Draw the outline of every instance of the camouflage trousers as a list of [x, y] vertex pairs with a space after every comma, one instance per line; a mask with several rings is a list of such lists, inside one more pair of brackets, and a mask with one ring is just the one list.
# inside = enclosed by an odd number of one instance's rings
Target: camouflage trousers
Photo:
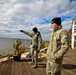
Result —
[[55, 62], [47, 60], [46, 71], [46, 75], [61, 75], [61, 66], [62, 62]]
[[38, 57], [38, 55], [37, 48], [32, 48], [31, 50], [32, 62], [35, 64], [33, 65], [37, 65]]
[[30, 56], [33, 56], [33, 48], [30, 48]]

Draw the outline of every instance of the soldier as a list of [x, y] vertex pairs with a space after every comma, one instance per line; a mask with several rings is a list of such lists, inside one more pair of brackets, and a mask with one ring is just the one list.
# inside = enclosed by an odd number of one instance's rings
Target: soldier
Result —
[[32, 29], [33, 31], [33, 33], [25, 32], [27, 31], [20, 30], [20, 32], [22, 32], [27, 35], [31, 37], [32, 39], [32, 47], [31, 45], [32, 53], [32, 62], [30, 63], [35, 64], [31, 67], [34, 68], [38, 67], [37, 60], [38, 56], [38, 52], [40, 49], [40, 48], [42, 41], [41, 35], [37, 28], [36, 27]]
[[53, 17], [51, 26], [54, 31], [53, 32], [51, 36], [49, 46], [47, 50], [47, 56], [46, 57], [47, 59], [46, 72], [47, 75], [61, 75], [61, 66], [64, 54], [68, 51], [69, 45], [69, 43], [67, 31], [62, 28], [61, 22], [61, 18], [59, 17], [55, 18], [54, 19]]

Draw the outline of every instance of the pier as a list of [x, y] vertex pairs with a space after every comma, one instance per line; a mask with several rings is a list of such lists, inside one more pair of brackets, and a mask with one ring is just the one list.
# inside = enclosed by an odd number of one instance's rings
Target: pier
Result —
[[[38, 64], [38, 68], [32, 69], [31, 66], [33, 66], [29, 64], [30, 60], [31, 59], [29, 59], [23, 58], [25, 59], [21, 59], [21, 61], [15, 61], [12, 59], [5, 61], [0, 63], [0, 75], [46, 75], [46, 60], [44, 57], [43, 59], [39, 58]], [[76, 75], [76, 47], [75, 49], [71, 50], [73, 49], [69, 49], [69, 51], [65, 54], [62, 66], [62, 74], [60, 75]]]

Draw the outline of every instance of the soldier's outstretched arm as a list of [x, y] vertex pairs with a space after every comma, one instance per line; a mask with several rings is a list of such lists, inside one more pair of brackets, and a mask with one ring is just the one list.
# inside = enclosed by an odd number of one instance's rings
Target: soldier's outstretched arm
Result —
[[19, 31], [31, 37], [33, 37], [33, 33], [30, 33], [23, 30], [21, 30]]

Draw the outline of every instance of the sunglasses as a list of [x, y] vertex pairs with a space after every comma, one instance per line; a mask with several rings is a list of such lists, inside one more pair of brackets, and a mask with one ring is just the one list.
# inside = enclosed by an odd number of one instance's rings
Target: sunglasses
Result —
[[54, 22], [53, 22], [50, 24], [54, 24]]

